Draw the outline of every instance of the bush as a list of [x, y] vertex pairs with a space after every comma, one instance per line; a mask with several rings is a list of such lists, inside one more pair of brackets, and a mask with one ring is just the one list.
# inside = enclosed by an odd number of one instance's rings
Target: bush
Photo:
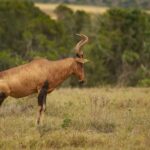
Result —
[[150, 79], [148, 78], [146, 79], [140, 80], [138, 83], [139, 86], [146, 87], [150, 87]]

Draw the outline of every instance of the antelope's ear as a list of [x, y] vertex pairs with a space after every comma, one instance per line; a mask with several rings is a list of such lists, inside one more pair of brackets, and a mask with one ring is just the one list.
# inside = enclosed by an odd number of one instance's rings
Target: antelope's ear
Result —
[[90, 61], [87, 59], [83, 59], [84, 63], [86, 63]]
[[77, 63], [78, 62], [83, 64], [89, 62], [89, 60], [81, 58], [77, 58], [75, 59]]

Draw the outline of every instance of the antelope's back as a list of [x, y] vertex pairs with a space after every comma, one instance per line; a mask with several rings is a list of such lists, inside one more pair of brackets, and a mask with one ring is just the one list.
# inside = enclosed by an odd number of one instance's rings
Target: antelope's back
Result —
[[21, 65], [17, 67], [12, 68], [5, 71], [0, 72], [0, 91], [3, 91], [7, 93], [11, 96], [14, 97], [18, 98], [19, 97], [23, 97], [38, 91], [37, 90], [38, 86], [41, 86], [46, 79], [48, 75], [48, 73], [49, 61], [46, 59], [36, 59], [38, 60], [34, 60], [27, 64]]

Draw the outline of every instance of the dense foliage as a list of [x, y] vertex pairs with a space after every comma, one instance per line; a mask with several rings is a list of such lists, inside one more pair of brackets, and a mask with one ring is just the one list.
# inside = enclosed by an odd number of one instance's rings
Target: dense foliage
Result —
[[150, 7], [150, 1], [148, 0], [33, 0], [31, 1], [38, 2], [44, 2], [59, 3], [57, 2], [61, 3], [59, 2], [66, 3], [80, 4], [93, 5], [109, 6], [116, 6], [128, 8], [127, 7], [145, 8], [149, 9]]
[[[58, 6], [55, 12], [57, 16], [57, 20], [53, 20], [34, 6], [31, 2], [16, 0], [5, 0], [7, 1], [0, 0], [0, 70], [2, 70], [21, 64], [38, 56], [54, 60], [55, 59], [59, 59], [73, 55], [73, 48], [79, 39], [79, 38], [74, 35], [77, 33], [84, 33], [90, 37], [90, 42], [84, 49], [86, 57], [92, 61], [85, 66], [87, 74], [87, 86], [97, 86], [106, 84], [135, 86], [137, 85], [150, 86], [150, 15], [136, 9], [111, 9], [103, 15], [98, 15], [92, 16], [82, 11], [73, 12], [71, 9], [63, 5]], [[74, 80], [70, 80], [66, 84], [70, 83], [71, 85], [75, 85]]]

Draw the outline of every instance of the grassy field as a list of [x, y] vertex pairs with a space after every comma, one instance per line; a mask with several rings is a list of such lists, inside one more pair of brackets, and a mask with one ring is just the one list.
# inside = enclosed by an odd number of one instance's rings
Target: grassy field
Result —
[[[106, 12], [109, 8], [107, 7], [94, 6], [78, 5], [68, 4], [64, 4], [73, 10], [74, 11], [81, 10], [91, 14], [102, 14]], [[58, 2], [58, 4], [46, 3], [47, 4], [41, 3], [35, 3], [35, 6], [39, 8], [44, 12], [49, 15], [54, 19], [56, 19], [56, 15], [55, 15], [54, 11], [59, 4]], [[150, 13], [150, 11], [147, 10], [144, 12], [149, 13]]]
[[47, 106], [47, 110], [43, 118], [42, 124], [38, 126], [34, 124], [37, 112], [37, 104], [36, 95], [18, 100], [9, 98], [5, 101], [0, 109], [0, 149], [3, 150], [26, 149], [41, 150], [55, 150], [59, 149], [64, 150], [148, 150], [150, 146], [150, 89], [138, 88], [93, 88], [89, 89], [59, 89], [48, 95]]
[[[109, 9], [106, 7], [100, 7], [92, 6], [74, 5], [69, 4], [65, 5], [67, 6], [73, 10], [73, 11], [82, 10], [88, 12], [86, 13], [95, 14], [100, 13], [100, 14], [105, 12]], [[54, 11], [59, 4], [50, 4], [36, 3], [35, 6], [38, 7], [44, 12], [49, 15], [53, 18], [55, 19], [56, 17], [54, 13]]]

